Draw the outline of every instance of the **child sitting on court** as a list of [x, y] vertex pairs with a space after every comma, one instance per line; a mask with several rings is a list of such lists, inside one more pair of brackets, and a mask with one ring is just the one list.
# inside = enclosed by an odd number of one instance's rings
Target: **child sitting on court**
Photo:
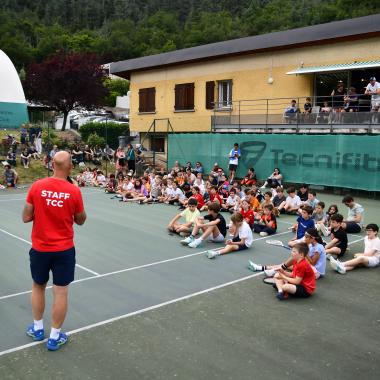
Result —
[[115, 193], [117, 188], [117, 181], [114, 174], [110, 174], [109, 180], [106, 185], [105, 188], [105, 192], [108, 193]]
[[[305, 242], [309, 247], [309, 251], [307, 257], [306, 257], [312, 266], [316, 279], [324, 276], [326, 268], [326, 255], [322, 240], [315, 228], [311, 228], [306, 231], [305, 236]], [[280, 264], [276, 265], [263, 265], [257, 264], [249, 260], [248, 265], [248, 269], [255, 271], [264, 271], [267, 277], [273, 277], [279, 269], [290, 270], [292, 269], [293, 257], [290, 255], [287, 260]]]
[[308, 205], [314, 210], [316, 206], [319, 202], [319, 201], [316, 197], [316, 192], [314, 191], [309, 191], [308, 193], [308, 197], [307, 201], [303, 202], [303, 206]]
[[297, 243], [292, 249], [291, 253], [293, 260], [293, 269], [291, 273], [281, 268], [274, 276], [275, 284], [278, 290], [277, 297], [280, 300], [284, 300], [288, 298], [289, 294], [295, 297], [306, 298], [312, 295], [316, 288], [316, 284], [315, 275], [311, 265], [306, 258], [307, 257], [309, 250], [307, 243]]
[[238, 195], [236, 195], [236, 190], [235, 188], [231, 188], [229, 195], [225, 203], [225, 204], [220, 205], [222, 206], [222, 211], [228, 211], [232, 213], [234, 212], [240, 203], [240, 199]]
[[296, 195], [295, 188], [293, 187], [289, 187], [287, 191], [288, 195], [285, 201], [281, 203], [278, 207], [279, 212], [282, 213], [292, 214], [296, 214], [301, 205], [301, 201], [300, 198]]
[[[190, 236], [179, 243], [187, 245], [191, 248], [197, 248], [207, 237], [210, 242], [220, 243], [224, 241], [227, 231], [226, 222], [224, 218], [220, 213], [220, 205], [218, 202], [214, 202], [208, 205], [208, 214], [203, 217], [199, 217], [195, 220], [195, 224]], [[204, 232], [199, 238], [195, 238], [200, 230]]]
[[358, 253], [354, 255], [354, 259], [343, 262], [336, 260], [332, 257], [330, 259], [330, 264], [332, 268], [340, 274], [344, 274], [348, 271], [353, 270], [358, 267], [367, 267], [372, 268], [378, 266], [380, 262], [380, 240], [378, 236], [379, 226], [376, 224], [371, 223], [366, 226], [366, 231], [367, 235], [364, 240], [365, 247], [364, 249], [364, 253]]
[[243, 186], [247, 186], [248, 187], [256, 184], [257, 182], [257, 176], [256, 176], [254, 168], [249, 168], [247, 173], [245, 177], [241, 180], [240, 184]]
[[237, 251], [241, 251], [247, 249], [251, 247], [253, 241], [253, 237], [252, 232], [249, 226], [240, 213], [234, 213], [231, 218], [230, 232], [234, 238], [227, 240], [226, 245], [224, 248], [216, 250], [208, 250], [206, 254], [209, 259], [213, 259], [218, 256], [226, 254]]
[[262, 203], [261, 204], [261, 205], [263, 209], [265, 205], [270, 205], [274, 206], [271, 199], [272, 195], [271, 192], [268, 191], [264, 193], [264, 199]]
[[219, 205], [223, 205], [223, 201], [219, 194], [217, 192], [217, 188], [216, 186], [212, 186], [209, 191], [209, 201], [205, 203], [207, 207], [202, 208], [206, 210], [209, 205], [215, 202], [219, 203]]
[[256, 213], [256, 212], [260, 212], [262, 210], [261, 207], [260, 201], [256, 198], [254, 193], [252, 190], [246, 189], [244, 190], [245, 194], [245, 198], [249, 203], [252, 210]]
[[246, 199], [245, 199], [240, 202], [241, 207], [238, 213], [242, 214], [243, 217], [250, 227], [252, 230], [254, 223], [254, 213]]
[[296, 231], [296, 237], [292, 239], [292, 240], [288, 242], [289, 247], [292, 247], [299, 243], [304, 242], [304, 238], [305, 232], [308, 228], [314, 228], [315, 226], [314, 220], [312, 219], [311, 218], [313, 211], [312, 207], [307, 205], [308, 206], [303, 206], [301, 209], [301, 214], [297, 219], [297, 223], [293, 225], [293, 229], [297, 230]]
[[327, 226], [327, 219], [325, 211], [324, 213], [325, 203], [323, 202], [319, 202], [316, 206], [313, 212], [312, 219], [313, 219], [315, 223], [315, 227], [319, 233], [325, 235], [323, 236], [328, 236], [329, 232]]
[[347, 233], [342, 229], [343, 216], [340, 214], [335, 214], [330, 217], [331, 231], [331, 240], [325, 247], [328, 260], [332, 257], [332, 255], [339, 257], [343, 256], [346, 251], [348, 244]]
[[259, 233], [261, 237], [262, 236], [266, 236], [271, 235], [276, 233], [277, 225], [276, 218], [273, 212], [274, 208], [272, 204], [268, 204], [263, 206], [263, 213], [260, 218], [259, 221], [253, 224], [253, 228], [254, 232]]
[[272, 197], [272, 202], [274, 206], [274, 214], [277, 216], [279, 216], [280, 212], [278, 209], [278, 208], [281, 204], [281, 203], [286, 201], [286, 198], [283, 191], [282, 187], [277, 187], [276, 189], [272, 189], [272, 194], [274, 194], [273, 199]]
[[[174, 233], [180, 234], [181, 232], [190, 234], [193, 228], [195, 220], [201, 215], [197, 208], [198, 203], [195, 198], [190, 198], [188, 202], [188, 207], [183, 211], [175, 216], [170, 222], [167, 228], [169, 232]], [[181, 217], [185, 218], [185, 223], [179, 223], [178, 221]]]

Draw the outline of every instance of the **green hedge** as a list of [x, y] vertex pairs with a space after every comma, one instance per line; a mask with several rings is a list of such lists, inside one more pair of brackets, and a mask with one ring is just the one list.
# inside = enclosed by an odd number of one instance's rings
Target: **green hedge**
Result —
[[[109, 122], [107, 124], [107, 141], [108, 145], [114, 149], [118, 147], [119, 143], [118, 136], [129, 136], [129, 124], [120, 124]], [[81, 126], [79, 130], [83, 140], [87, 141], [90, 135], [96, 133], [97, 135], [106, 139], [106, 123], [98, 123], [87, 123]]]

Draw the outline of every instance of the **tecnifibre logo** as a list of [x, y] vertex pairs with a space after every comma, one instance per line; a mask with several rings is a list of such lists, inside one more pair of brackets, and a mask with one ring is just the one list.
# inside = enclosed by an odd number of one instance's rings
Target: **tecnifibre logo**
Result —
[[[289, 152], [282, 148], [280, 149], [274, 148], [270, 149], [270, 159], [273, 159], [273, 167], [296, 166], [302, 166], [308, 168], [319, 168], [351, 170], [364, 170], [368, 172], [380, 172], [380, 158], [367, 153], [341, 152], [330, 152], [325, 155], [320, 147], [316, 147], [317, 153], [310, 152], [310, 149], [307, 153], [299, 152]], [[254, 167], [259, 161], [266, 151], [267, 143], [260, 141], [247, 141], [242, 143], [240, 147], [244, 164], [248, 167]]]

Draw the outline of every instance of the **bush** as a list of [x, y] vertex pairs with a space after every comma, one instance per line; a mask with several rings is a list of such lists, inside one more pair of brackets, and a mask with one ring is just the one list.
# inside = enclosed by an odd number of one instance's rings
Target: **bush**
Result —
[[87, 144], [91, 147], [98, 146], [102, 148], [104, 148], [106, 144], [105, 143], [105, 138], [101, 137], [96, 133], [91, 133], [87, 140]]
[[105, 143], [106, 143], [114, 149], [118, 147], [119, 143], [118, 136], [129, 136], [129, 124], [121, 124], [109, 122], [107, 125], [107, 140], [106, 137], [106, 123], [87, 123], [81, 126], [79, 130], [83, 140], [87, 141], [91, 134], [96, 134], [100, 137], [104, 138]]
[[61, 149], [65, 148], [65, 142], [59, 138], [52, 128], [50, 128], [49, 135], [48, 134], [48, 130], [47, 128], [43, 128], [42, 133], [42, 142], [44, 147], [46, 151], [50, 151], [54, 145], [57, 145], [59, 149]]

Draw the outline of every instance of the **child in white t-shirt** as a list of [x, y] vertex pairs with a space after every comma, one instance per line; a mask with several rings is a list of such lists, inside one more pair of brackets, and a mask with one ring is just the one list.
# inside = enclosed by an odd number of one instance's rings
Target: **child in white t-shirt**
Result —
[[217, 250], [209, 250], [206, 254], [209, 259], [213, 259], [217, 256], [227, 254], [233, 252], [245, 250], [251, 247], [253, 240], [253, 236], [252, 231], [248, 223], [244, 220], [243, 216], [239, 213], [234, 213], [231, 217], [230, 233], [234, 238], [227, 240], [226, 245], [224, 248]]
[[288, 195], [285, 201], [284, 201], [279, 205], [278, 210], [282, 213], [292, 214], [296, 214], [302, 203], [299, 196], [297, 194], [296, 196], [296, 191], [294, 187], [290, 187], [287, 191]]
[[354, 255], [354, 259], [345, 262], [341, 262], [331, 257], [330, 262], [331, 267], [339, 273], [344, 274], [349, 271], [361, 266], [368, 267], [372, 268], [378, 266], [380, 262], [380, 240], [378, 236], [379, 226], [371, 223], [366, 226], [366, 231], [367, 235], [364, 240], [365, 246], [364, 253], [358, 253]]

